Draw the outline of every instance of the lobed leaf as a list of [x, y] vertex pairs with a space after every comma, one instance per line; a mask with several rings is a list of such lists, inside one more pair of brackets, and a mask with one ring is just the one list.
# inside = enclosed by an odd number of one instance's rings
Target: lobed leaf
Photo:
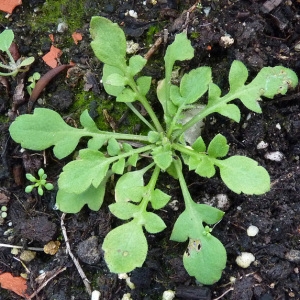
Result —
[[79, 151], [79, 159], [70, 162], [63, 168], [63, 172], [59, 175], [58, 183], [59, 189], [61, 189], [68, 193], [73, 193], [78, 194], [82, 193], [86, 190], [92, 185], [97, 188], [105, 177], [108, 171], [111, 161], [105, 157], [103, 153], [96, 150], [88, 149], [84, 149]]
[[150, 212], [146, 212], [142, 214], [142, 215], [144, 222], [145, 229], [150, 233], [154, 234], [162, 231], [166, 228], [166, 224], [164, 222], [159, 216], [154, 213]]
[[118, 218], [122, 220], [127, 220], [134, 217], [134, 214], [138, 213], [140, 209], [137, 205], [131, 203], [125, 202], [117, 202], [119, 203], [114, 203], [110, 205], [109, 206], [110, 211]]
[[[107, 178], [105, 178], [100, 184], [97, 188], [90, 186], [83, 192], [78, 194], [74, 193], [69, 193], [64, 190], [60, 189], [58, 190], [56, 198], [56, 205], [59, 210], [66, 213], [78, 213], [83, 207], [86, 203], [90, 210], [98, 211], [102, 205], [104, 198], [105, 193], [105, 189]], [[72, 185], [72, 182], [69, 183]]]
[[73, 152], [82, 136], [89, 135], [86, 130], [74, 128], [66, 124], [59, 114], [52, 110], [43, 108], [36, 108], [33, 114], [27, 114], [19, 116], [10, 126], [9, 131], [12, 138], [24, 148], [32, 150], [44, 150], [54, 145], [53, 151], [55, 156], [60, 159], [65, 157]]
[[217, 134], [211, 141], [208, 147], [207, 151], [208, 155], [215, 158], [222, 157], [226, 156], [229, 150], [229, 145], [227, 144], [227, 140], [223, 135], [219, 134]]

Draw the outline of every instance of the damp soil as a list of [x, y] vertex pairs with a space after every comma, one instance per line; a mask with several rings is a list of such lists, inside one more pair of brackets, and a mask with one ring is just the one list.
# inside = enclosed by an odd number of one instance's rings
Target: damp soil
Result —
[[[65, 72], [59, 75], [47, 85], [35, 107], [48, 107], [58, 112], [71, 124], [77, 127], [79, 114], [86, 108], [101, 128], [129, 132], [142, 130], [138, 121], [106, 95], [101, 85], [101, 63], [94, 57], [90, 47], [89, 22], [92, 15], [104, 16], [121, 25], [128, 39], [139, 44], [138, 54], [144, 55], [157, 38], [167, 31], [167, 37], [150, 58], [145, 72], [156, 80], [163, 76], [163, 57], [167, 44], [173, 41], [175, 34], [186, 29], [195, 51], [194, 60], [180, 64], [181, 70], [187, 71], [198, 66], [212, 66], [214, 80], [225, 92], [228, 88], [227, 75], [232, 61], [236, 59], [243, 61], [252, 77], [263, 67], [281, 65], [291, 68], [300, 75], [300, 2], [287, 0], [246, 1], [203, 0], [196, 9], [193, 1], [158, 0], [154, 1], [130, 1], [82, 0], [77, 2], [65, 0], [23, 0], [23, 5], [17, 7], [10, 17], [1, 12], [1, 29], [7, 27], [14, 30], [16, 43], [21, 56], [35, 56], [35, 62], [27, 73], [2, 80], [0, 84], [0, 136], [1, 150], [0, 173], [0, 204], [8, 207], [8, 216], [0, 222], [0, 243], [41, 248], [50, 241], [59, 241], [60, 245], [56, 254], [50, 255], [38, 250], [34, 259], [25, 263], [29, 271], [27, 275], [29, 295], [40, 288], [43, 281], [37, 280], [43, 273], [49, 277], [56, 274], [37, 294], [33, 299], [90, 299], [83, 282], [72, 260], [66, 253], [66, 245], [60, 224], [62, 214], [54, 208], [56, 190], [47, 193], [41, 198], [37, 193], [27, 194], [23, 191], [26, 185], [25, 172], [35, 173], [41, 166], [45, 168], [49, 180], [56, 184], [60, 172], [67, 161], [58, 161], [49, 150], [42, 152], [21, 152], [20, 147], [9, 138], [8, 128], [14, 115], [26, 113], [28, 94], [24, 89], [24, 102], [14, 106], [13, 97], [16, 93], [16, 87], [35, 72], [45, 73], [50, 69], [41, 58], [54, 45], [64, 51], [59, 63], [67, 64], [72, 60], [76, 65], [67, 78]], [[245, 155], [254, 159], [267, 169], [271, 177], [271, 191], [261, 196], [237, 195], [230, 191], [217, 176], [210, 179], [200, 178], [191, 172], [184, 172], [193, 198], [201, 203], [216, 199], [218, 195], [226, 195], [229, 201], [224, 218], [214, 229], [214, 233], [226, 247], [228, 258], [227, 264], [220, 281], [211, 286], [202, 286], [187, 274], [182, 264], [182, 255], [186, 246], [169, 240], [172, 226], [183, 208], [182, 196], [177, 182], [164, 176], [159, 187], [169, 193], [176, 202], [176, 208], [169, 206], [159, 212], [169, 228], [156, 235], [148, 234], [149, 252], [143, 267], [129, 273], [136, 289], [131, 290], [125, 281], [110, 273], [103, 259], [101, 245], [107, 232], [118, 223], [105, 206], [98, 213], [85, 208], [76, 215], [68, 214], [64, 220], [70, 246], [82, 267], [93, 289], [101, 292], [101, 299], [120, 299], [128, 292], [133, 299], [161, 299], [164, 290], [175, 290], [177, 299], [252, 299], [259, 300], [300, 299], [299, 269], [300, 257], [300, 126], [299, 87], [285, 95], [260, 102], [264, 113], [256, 114], [242, 108], [242, 118], [239, 124], [215, 114], [206, 119], [203, 133], [204, 139], [208, 141], [217, 133], [222, 133], [230, 143], [230, 155]], [[13, 258], [20, 256], [11, 254], [11, 249], [1, 247], [0, 252], [0, 270], [18, 276], [26, 271], [21, 263]], [[248, 269], [242, 269], [236, 265], [235, 258], [242, 252], [252, 252], [256, 260]], [[0, 299], [23, 299], [12, 292], [0, 288]], [[249, 225], [256, 225], [259, 229], [258, 236], [250, 237], [245, 233]], [[70, 35], [75, 31], [80, 32], [84, 38], [76, 45]], [[113, 200], [113, 181], [106, 194], [106, 204]], [[65, 22], [68, 26], [63, 33], [57, 32], [59, 22]], [[276, 152], [279, 160], [269, 160], [265, 154]], [[224, 43], [222, 37], [232, 38], [233, 44]], [[160, 112], [159, 104], [153, 96], [153, 106]], [[259, 150], [257, 146], [261, 142], [268, 143], [265, 148]], [[136, 19], [126, 13], [131, 10], [137, 13]], [[54, 35], [53, 43], [49, 38], [49, 33]]]

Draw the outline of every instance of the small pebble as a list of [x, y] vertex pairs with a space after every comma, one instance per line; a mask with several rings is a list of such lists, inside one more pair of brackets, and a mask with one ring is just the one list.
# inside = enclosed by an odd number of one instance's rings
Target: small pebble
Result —
[[265, 154], [265, 158], [270, 160], [280, 162], [284, 157], [283, 153], [282, 153], [279, 151], [275, 151], [273, 152], [269, 152]]
[[258, 150], [262, 149], [266, 149], [268, 147], [268, 143], [263, 141], [262, 141], [257, 144], [257, 148]]
[[300, 251], [298, 250], [291, 249], [291, 250], [286, 253], [285, 256], [286, 259], [291, 262], [300, 263]]
[[255, 225], [250, 225], [247, 230], [247, 235], [251, 237], [255, 236], [257, 235], [259, 231], [258, 227], [254, 226]]
[[237, 265], [243, 268], [248, 268], [251, 264], [251, 263], [255, 261], [255, 256], [251, 253], [245, 252], [241, 252], [241, 253], [236, 259], [236, 261]]

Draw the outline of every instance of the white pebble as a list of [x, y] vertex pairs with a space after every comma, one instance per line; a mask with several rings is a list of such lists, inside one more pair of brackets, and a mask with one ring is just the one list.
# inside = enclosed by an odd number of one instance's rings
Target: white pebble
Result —
[[99, 300], [101, 295], [101, 293], [99, 291], [95, 290], [92, 292], [91, 299], [92, 300]]
[[164, 291], [162, 298], [162, 300], [173, 300], [175, 296], [175, 292], [171, 290], [166, 290], [168, 291]]
[[280, 162], [284, 157], [283, 153], [282, 153], [279, 151], [275, 151], [273, 152], [269, 152], [265, 154], [265, 158], [270, 160]]
[[243, 268], [247, 268], [249, 267], [251, 263], [255, 261], [255, 256], [251, 253], [245, 252], [241, 252], [241, 253], [236, 259], [236, 261], [237, 265]]
[[257, 145], [257, 149], [260, 149], [258, 150], [262, 149], [266, 149], [268, 147], [268, 143], [263, 141], [259, 142]]
[[259, 231], [258, 227], [254, 226], [255, 225], [250, 225], [247, 230], [247, 235], [251, 237], [255, 236], [257, 235]]
[[129, 10], [127, 14], [131, 17], [136, 18], [138, 17], [136, 12], [133, 10]]
[[57, 28], [57, 32], [61, 33], [65, 32], [68, 28], [68, 25], [64, 22], [62, 22], [58, 24]]
[[280, 130], [281, 130], [281, 126], [278, 122], [275, 127]]

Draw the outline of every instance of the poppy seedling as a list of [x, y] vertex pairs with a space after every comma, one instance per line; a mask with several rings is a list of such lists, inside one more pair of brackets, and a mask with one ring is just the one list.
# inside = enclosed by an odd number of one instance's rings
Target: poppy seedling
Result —
[[30, 193], [35, 188], [37, 188], [39, 196], [43, 196], [44, 192], [43, 188], [45, 188], [47, 190], [51, 190], [54, 188], [53, 184], [46, 182], [47, 176], [42, 168], [40, 168], [38, 172], [39, 179], [35, 178], [32, 174], [28, 173], [26, 174], [26, 178], [34, 184], [26, 186], [25, 191], [26, 193]]

